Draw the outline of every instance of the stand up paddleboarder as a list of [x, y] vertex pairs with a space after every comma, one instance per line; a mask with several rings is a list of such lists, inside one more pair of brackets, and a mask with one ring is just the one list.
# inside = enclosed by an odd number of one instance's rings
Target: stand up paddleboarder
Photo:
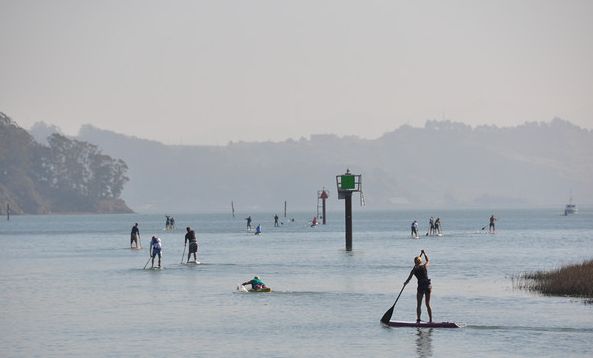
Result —
[[155, 236], [152, 236], [150, 250], [150, 255], [152, 258], [152, 266], [150, 267], [154, 268], [154, 260], [157, 255], [158, 255], [158, 268], [162, 267], [161, 266], [161, 252], [162, 250], [161, 239]]
[[134, 248], [138, 249], [141, 248], [140, 239], [140, 235], [138, 225], [138, 223], [135, 223], [133, 227], [132, 226], [130, 241], [130, 248]]
[[495, 233], [495, 225], [496, 219], [494, 215], [491, 215], [490, 219], [489, 220], [489, 232], [491, 233]]
[[185, 236], [184, 247], [189, 241], [189, 249], [187, 258], [187, 262], [191, 261], [190, 260], [191, 255], [193, 252], [194, 258], [194, 262], [197, 262], [197, 258], [198, 244], [196, 235], [194, 229], [193, 231], [190, 227], [186, 227], [187, 232]]
[[434, 223], [435, 229], [435, 231], [437, 235], [441, 235], [442, 234], [441, 225], [440, 217], [437, 217]]
[[414, 238], [418, 238], [418, 224], [416, 220], [415, 219], [411, 225], [411, 236]]
[[[423, 297], [425, 297], [425, 302], [429, 318], [429, 322], [432, 322], [432, 310], [430, 305], [431, 289], [432, 291], [431, 281], [428, 277], [427, 268], [429, 265], [429, 259], [424, 250], [421, 250], [420, 255], [414, 258], [415, 265], [406, 281], [405, 280], [404, 287], [411, 279], [415, 275], [418, 281], [417, 294], [417, 322], [421, 322], [421, 308]], [[425, 263], [422, 262], [422, 255], [424, 255]]]

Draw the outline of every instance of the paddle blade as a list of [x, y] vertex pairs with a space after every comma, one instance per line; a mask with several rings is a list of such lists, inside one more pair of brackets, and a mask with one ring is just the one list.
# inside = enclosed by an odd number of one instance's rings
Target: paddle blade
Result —
[[390, 322], [394, 310], [395, 304], [388, 310], [387, 310], [381, 319], [380, 322], [387, 324]]

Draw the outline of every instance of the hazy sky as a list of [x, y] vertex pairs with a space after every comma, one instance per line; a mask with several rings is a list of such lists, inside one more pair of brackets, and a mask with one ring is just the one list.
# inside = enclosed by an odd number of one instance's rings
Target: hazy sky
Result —
[[373, 138], [404, 124], [422, 126], [427, 119], [445, 118], [470, 124], [516, 125], [527, 121], [548, 121], [557, 115], [585, 128], [593, 128], [593, 0], [421, 1], [318, 0], [310, 1], [220, 1], [162, 1], [0, 0], [0, 109], [28, 129], [36, 121], [51, 123], [74, 135], [85, 122], [106, 129], [175, 144], [225, 144], [229, 141], [283, 140], [318, 133], [332, 133]]

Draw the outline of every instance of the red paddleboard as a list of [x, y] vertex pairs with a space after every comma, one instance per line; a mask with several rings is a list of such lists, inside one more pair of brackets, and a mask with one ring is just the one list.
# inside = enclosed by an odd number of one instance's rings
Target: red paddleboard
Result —
[[460, 328], [461, 326], [456, 323], [452, 322], [426, 322], [420, 321], [422, 322], [408, 321], [390, 321], [387, 325], [391, 327], [402, 327], [435, 328]]

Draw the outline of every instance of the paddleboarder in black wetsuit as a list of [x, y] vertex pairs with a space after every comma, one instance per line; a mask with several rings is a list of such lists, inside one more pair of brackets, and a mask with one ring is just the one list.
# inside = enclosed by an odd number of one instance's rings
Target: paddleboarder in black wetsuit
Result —
[[491, 215], [490, 219], [489, 220], [489, 232], [491, 233], [495, 233], [495, 225], [496, 219], [494, 215]]
[[251, 224], [252, 220], [251, 216], [248, 216], [248, 217], [244, 219], [247, 221], [247, 229], [249, 232], [252, 228]]
[[138, 225], [138, 223], [135, 223], [131, 231], [130, 246], [130, 248], [133, 248], [132, 244], [134, 243], [135, 245], [135, 248], [141, 248], [140, 239], [140, 235]]
[[437, 234], [438, 235], [442, 234], [441, 228], [441, 224], [440, 219], [438, 216], [434, 222], [435, 230], [435, 231]]
[[[423, 296], [425, 296], [425, 302], [427, 310], [429, 317], [429, 322], [432, 322], [432, 310], [430, 304], [431, 291], [432, 289], [431, 285], [431, 281], [428, 277], [427, 268], [429, 265], [429, 258], [422, 249], [420, 255], [414, 258], [415, 265], [407, 279], [404, 284], [405, 286], [409, 282], [412, 276], [416, 276], [418, 281], [417, 296], [417, 322], [421, 322], [421, 308]], [[422, 256], [423, 254], [426, 262], [422, 264]]]
[[411, 225], [411, 234], [413, 238], [418, 238], [418, 224], [416, 220], [415, 219]]
[[186, 246], [189, 240], [189, 249], [187, 258], [187, 262], [191, 261], [190, 260], [191, 255], [193, 252], [194, 258], [194, 262], [197, 262], [197, 256], [198, 246], [197, 239], [194, 229], [193, 231], [190, 227], [186, 227], [187, 232], [185, 236], [185, 244]]

